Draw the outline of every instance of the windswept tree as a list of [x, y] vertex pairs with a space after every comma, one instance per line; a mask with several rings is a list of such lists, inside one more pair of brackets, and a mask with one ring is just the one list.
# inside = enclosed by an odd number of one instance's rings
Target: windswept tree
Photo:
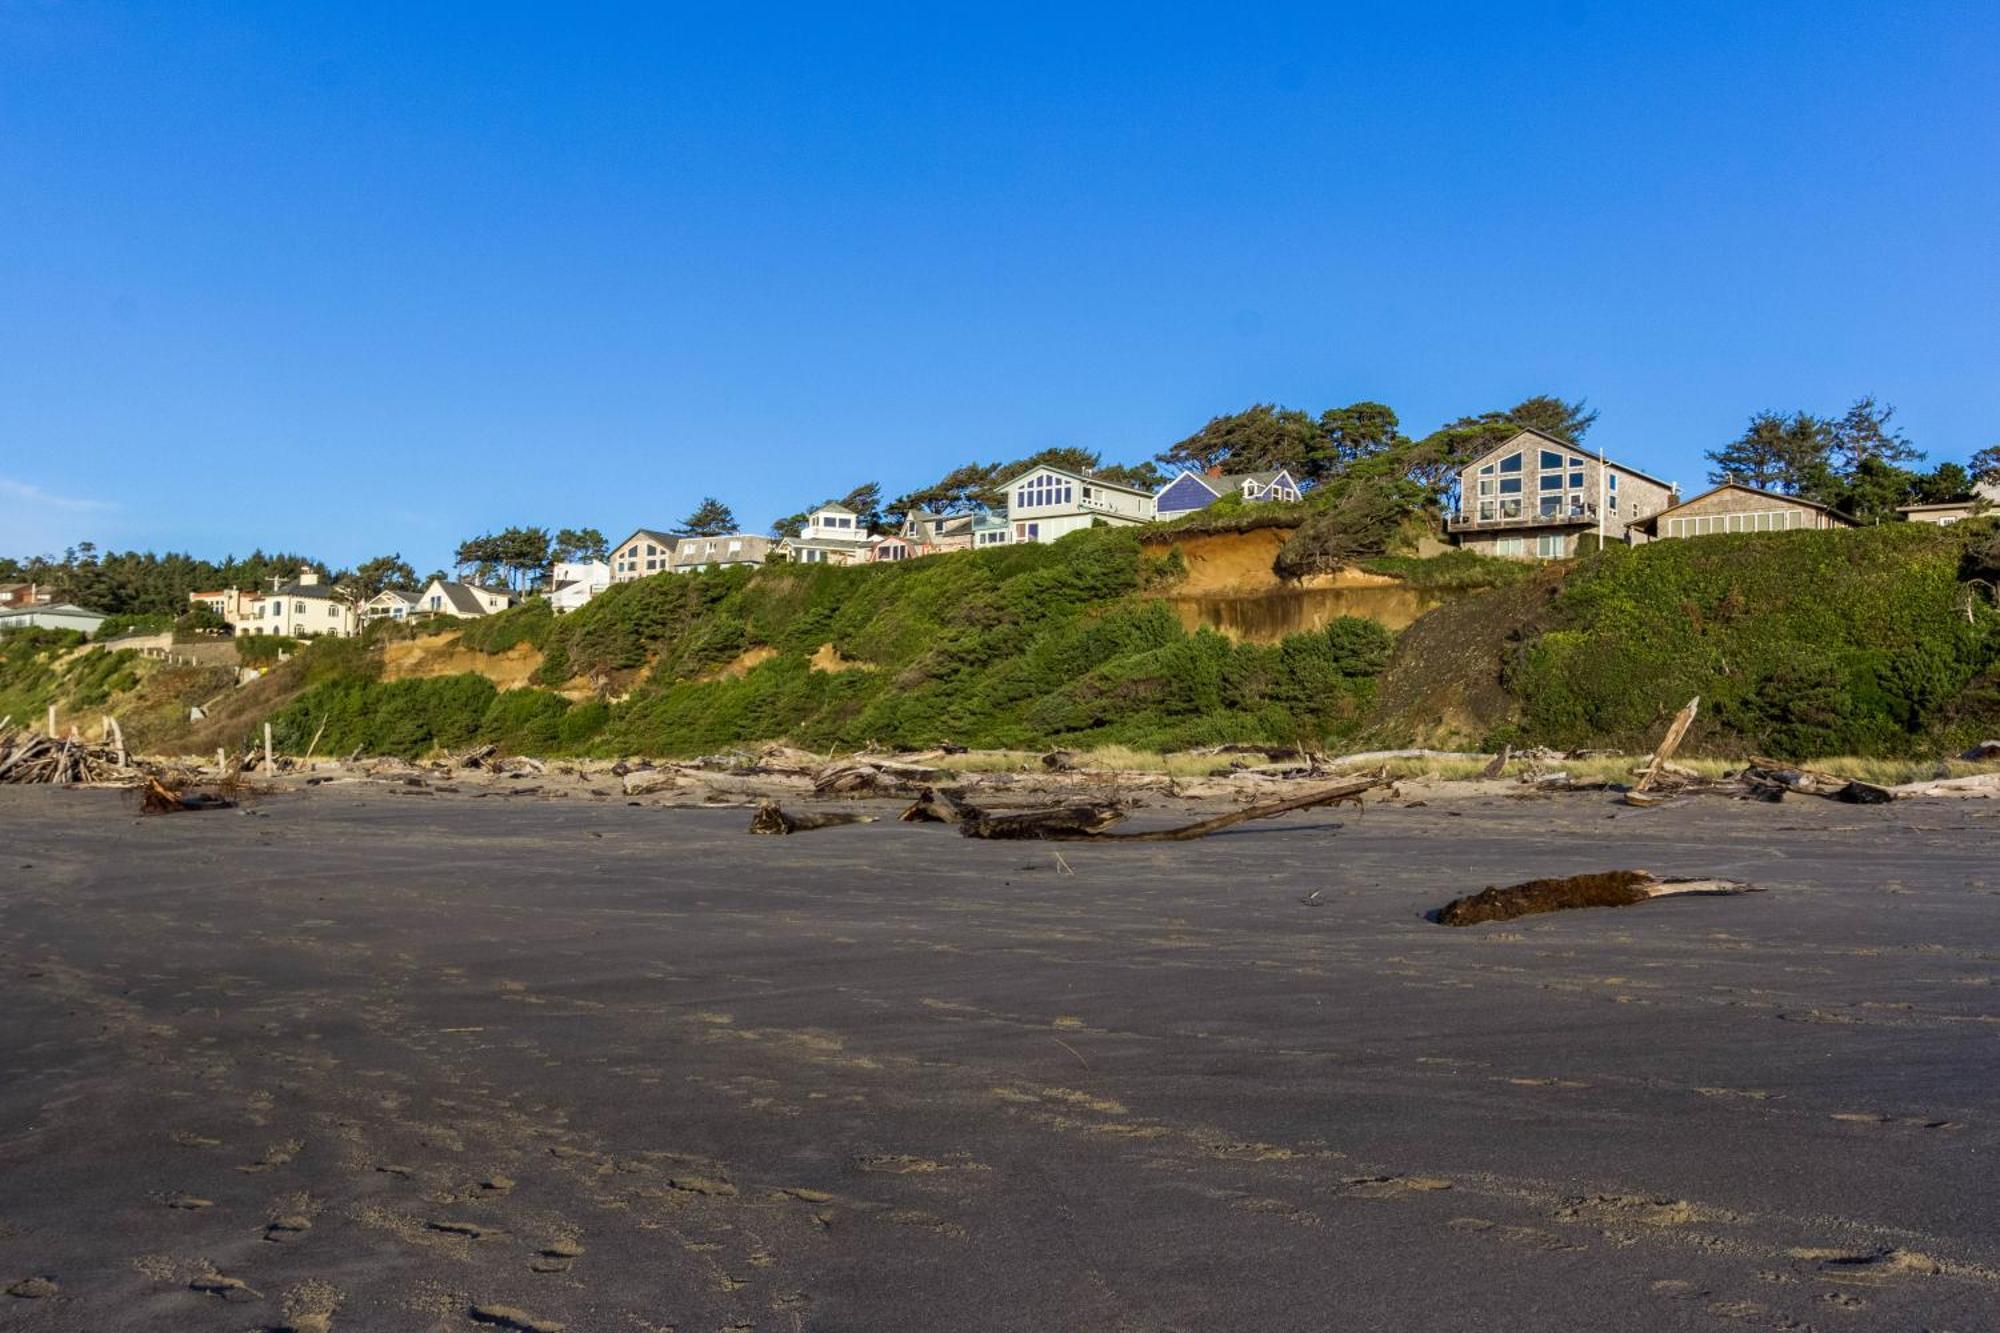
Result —
[[599, 561], [608, 559], [608, 544], [602, 532], [593, 527], [560, 529], [552, 541], [551, 556], [556, 562]]
[[1158, 461], [1174, 469], [1187, 468], [1202, 472], [1216, 467], [1226, 472], [1247, 472], [1289, 467], [1301, 480], [1318, 479], [1307, 476], [1326, 445], [1320, 426], [1307, 412], [1262, 402], [1240, 412], [1214, 417], [1198, 431], [1157, 455]]
[[1842, 474], [1852, 476], [1869, 458], [1898, 466], [1922, 459], [1924, 455], [1902, 432], [1891, 424], [1896, 411], [1894, 405], [1879, 405], [1871, 394], [1857, 400], [1840, 418], [1826, 423], [1828, 446], [1832, 462]]
[[844, 507], [853, 511], [857, 516], [857, 524], [862, 530], [872, 532], [881, 530], [883, 526], [882, 497], [879, 483], [871, 481], [856, 486], [837, 502]]
[[1532, 428], [1570, 443], [1579, 445], [1600, 414], [1588, 408], [1586, 399], [1568, 401], [1552, 395], [1538, 394], [1524, 400], [1504, 413], [1507, 419], [1517, 425]]
[[1738, 439], [1704, 454], [1711, 464], [1710, 481], [1718, 483], [1732, 481], [1763, 490], [1815, 499], [1832, 491], [1836, 483], [1830, 456], [1831, 438], [1829, 423], [1802, 411], [1788, 416], [1767, 410], [1754, 415]]
[[1974, 482], [1989, 485], [2000, 484], [2000, 443], [1978, 450], [1968, 461], [1967, 468]]
[[418, 590], [414, 569], [396, 553], [373, 558], [359, 564], [343, 582], [359, 590], [363, 602], [388, 589], [410, 592]]
[[675, 535], [703, 537], [718, 536], [736, 531], [736, 520], [730, 508], [714, 497], [705, 497], [692, 513], [675, 530]]
[[551, 540], [547, 529], [536, 527], [510, 527], [498, 533], [484, 534], [461, 543], [455, 553], [455, 563], [461, 571], [472, 567], [475, 581], [485, 584], [504, 578], [510, 586], [518, 590], [532, 585], [546, 574], [551, 562]]

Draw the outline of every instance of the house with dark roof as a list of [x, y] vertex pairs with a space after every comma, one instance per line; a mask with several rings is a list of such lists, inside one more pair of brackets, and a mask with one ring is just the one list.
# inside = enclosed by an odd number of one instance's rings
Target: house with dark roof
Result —
[[1606, 540], [1629, 540], [1628, 531], [1678, 500], [1674, 484], [1611, 461], [1571, 442], [1532, 428], [1524, 428], [1459, 469], [1457, 507], [1446, 516], [1446, 527], [1460, 546], [1492, 556], [1549, 559], [1574, 557], [1584, 536], [1598, 533]]
[[1155, 508], [1159, 519], [1165, 520], [1205, 507], [1226, 495], [1236, 495], [1247, 501], [1295, 501], [1301, 498], [1303, 490], [1287, 468], [1250, 473], [1226, 474], [1217, 466], [1204, 471], [1185, 470], [1155, 493]]
[[271, 590], [255, 601], [256, 621], [237, 626], [237, 633], [299, 637], [348, 636], [358, 633], [357, 595], [348, 587], [325, 584], [316, 570], [303, 565], [294, 579], [288, 582], [273, 577]]
[[1678, 539], [1718, 534], [1849, 528], [1857, 526], [1854, 520], [1822, 504], [1729, 481], [1681, 503], [1674, 504], [1631, 524], [1636, 539]]
[[418, 595], [417, 606], [411, 614], [418, 616], [444, 616], [460, 618], [478, 618], [507, 609], [515, 600], [511, 590], [482, 587], [464, 582], [435, 579]]
[[656, 530], [639, 529], [612, 549], [610, 582], [621, 583], [659, 573], [671, 572], [674, 566], [675, 551], [682, 538]]

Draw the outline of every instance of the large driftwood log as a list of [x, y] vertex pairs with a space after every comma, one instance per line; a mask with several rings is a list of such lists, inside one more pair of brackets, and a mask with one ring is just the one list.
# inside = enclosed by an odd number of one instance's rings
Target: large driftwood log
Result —
[[1123, 812], [1105, 803], [1073, 804], [1049, 810], [991, 814], [960, 803], [959, 829], [964, 836], [987, 839], [1019, 839], [1165, 842], [1193, 840], [1242, 823], [1345, 801], [1357, 801], [1365, 791], [1388, 784], [1387, 774], [1377, 773], [1278, 801], [1257, 804], [1191, 824], [1168, 829], [1108, 833], [1108, 826], [1123, 818]]
[[1644, 793], [1658, 781], [1664, 768], [1674, 755], [1698, 713], [1700, 699], [1698, 694], [1684, 706], [1673, 720], [1651, 759], [1645, 771], [1633, 785], [1632, 792]]
[[1503, 888], [1491, 888], [1450, 902], [1433, 916], [1438, 924], [1461, 927], [1549, 912], [1584, 908], [1634, 905], [1658, 897], [1697, 894], [1735, 894], [1755, 891], [1741, 882], [1719, 879], [1663, 880], [1646, 870], [1616, 870], [1565, 877], [1538, 879]]
[[813, 813], [788, 813], [775, 802], [765, 801], [757, 807], [747, 831], [752, 834], [785, 835], [844, 825], [874, 822], [874, 816], [835, 812]]
[[1774, 788], [1832, 799], [1851, 804], [1886, 804], [1896, 798], [1893, 789], [1761, 758], [1753, 758], [1743, 771], [1742, 781], [1753, 790]]

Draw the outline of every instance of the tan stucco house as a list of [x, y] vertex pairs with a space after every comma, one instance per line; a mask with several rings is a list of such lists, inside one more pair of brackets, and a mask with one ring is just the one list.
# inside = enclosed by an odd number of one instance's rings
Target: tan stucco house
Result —
[[1673, 484], [1583, 451], [1580, 447], [1532, 428], [1524, 428], [1504, 443], [1466, 464], [1459, 472], [1459, 501], [1446, 526], [1460, 546], [1491, 556], [1550, 559], [1574, 557], [1581, 537], [1601, 532], [1607, 540], [1627, 540], [1628, 528], [1672, 504], [1678, 494]]
[[1687, 501], [1668, 507], [1633, 525], [1635, 540], [1684, 538], [1724, 533], [1765, 532], [1856, 527], [1853, 520], [1825, 506], [1796, 497], [1761, 490], [1728, 481]]
[[1927, 523], [1940, 526], [1953, 524], [1964, 519], [2000, 510], [2000, 485], [1988, 482], [1976, 484], [1973, 496], [1955, 501], [1902, 506], [1897, 510], [1909, 521]]

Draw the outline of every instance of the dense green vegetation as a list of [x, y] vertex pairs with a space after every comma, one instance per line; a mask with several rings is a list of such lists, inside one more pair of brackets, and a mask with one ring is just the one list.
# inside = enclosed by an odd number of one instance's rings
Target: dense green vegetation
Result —
[[1911, 523], [1860, 530], [1710, 537], [1612, 550], [1575, 568], [1555, 600], [1552, 626], [1516, 654], [1505, 681], [1521, 707], [1517, 740], [1554, 745], [1644, 747], [1689, 696], [1699, 693], [1706, 702], [1696, 741], [1710, 753], [1766, 752], [1782, 757], [1935, 753], [1978, 739], [1995, 724], [2000, 624], [1987, 599], [1959, 581], [1980, 524], [1945, 530]]
[[[711, 571], [618, 584], [580, 611], [558, 620], [530, 605], [466, 628], [460, 642], [494, 652], [523, 641], [542, 645], [547, 685], [579, 676], [630, 691], [622, 702], [578, 704], [542, 689], [497, 693], [480, 677], [384, 682], [365, 678], [327, 680], [304, 693], [277, 720], [286, 745], [302, 746], [324, 719], [323, 749], [409, 753], [488, 740], [539, 752], [690, 753], [781, 735], [810, 746], [930, 745], [947, 739], [977, 746], [1116, 743], [1151, 748], [1270, 738], [1324, 745], [1359, 726], [1390, 651], [1390, 635], [1371, 622], [1348, 619], [1270, 647], [1238, 644], [1210, 632], [1189, 635], [1163, 605], [1137, 597], [1142, 552], [1132, 531], [1082, 532], [1051, 546], [1026, 546], [892, 566]], [[816, 670], [810, 659], [827, 644], [853, 668]], [[740, 672], [723, 670], [757, 647], [777, 654]]]

